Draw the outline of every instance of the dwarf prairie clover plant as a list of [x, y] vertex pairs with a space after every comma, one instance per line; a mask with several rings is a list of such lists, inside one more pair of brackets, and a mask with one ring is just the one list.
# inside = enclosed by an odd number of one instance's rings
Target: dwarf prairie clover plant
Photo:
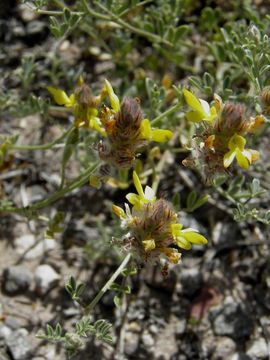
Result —
[[[64, 330], [60, 324], [47, 325], [46, 331], [37, 333], [39, 338], [63, 343], [70, 357], [85, 347], [91, 336], [110, 344], [114, 344], [114, 329], [107, 320], [95, 318], [95, 309], [106, 292], [113, 291], [115, 306], [122, 307], [131, 291], [129, 278], [147, 264], [160, 266], [165, 278], [170, 267], [181, 262], [182, 251], [189, 250], [195, 245], [205, 245], [208, 241], [196, 228], [184, 227], [178, 211], [191, 213], [218, 195], [233, 207], [228, 212], [235, 221], [259, 222], [263, 225], [270, 225], [270, 217], [268, 208], [257, 209], [255, 201], [267, 192], [267, 184], [254, 177], [254, 170], [264, 155], [255, 140], [267, 133], [270, 117], [269, 63], [270, 59], [269, 32], [269, 15], [262, 19], [245, 1], [242, 7], [235, 3], [234, 11], [230, 10], [227, 21], [219, 9], [203, 8], [198, 19], [194, 12], [200, 4], [184, 0], [166, 1], [95, 1], [79, 0], [68, 6], [61, 0], [24, 0], [38, 15], [50, 15], [50, 31], [58, 39], [45, 62], [47, 68], [46, 77], [47, 89], [56, 106], [43, 96], [28, 94], [37, 78], [39, 66], [34, 57], [25, 57], [15, 74], [23, 90], [21, 97], [14, 91], [1, 91], [0, 108], [4, 110], [11, 108], [14, 115], [20, 108], [20, 114], [39, 113], [43, 120], [54, 122], [55, 113], [71, 123], [63, 125], [59, 136], [47, 143], [23, 145], [19, 136], [3, 136], [0, 141], [0, 167], [4, 179], [5, 171], [16, 164], [18, 152], [57, 150], [62, 151], [62, 159], [59, 164], [60, 180], [56, 190], [43, 199], [18, 208], [6, 194], [0, 202], [0, 213], [18, 214], [43, 225], [45, 238], [53, 238], [64, 231], [66, 220], [65, 213], [53, 211], [50, 218], [42, 213], [43, 209], [85, 185], [93, 187], [92, 191], [103, 191], [102, 186], [113, 186], [123, 192], [133, 183], [136, 190], [125, 195], [127, 201], [123, 208], [112, 204], [112, 211], [120, 220], [111, 232], [114, 236], [110, 243], [124, 256], [120, 264], [90, 302], [84, 296], [88, 287], [71, 276], [66, 285], [67, 292], [81, 310], [72, 330]], [[192, 154], [182, 163], [201, 169], [207, 180], [211, 180], [213, 197], [200, 194], [203, 182], [196, 188], [187, 176], [183, 178], [191, 191], [186, 198], [186, 207], [181, 209], [180, 192], [174, 195], [172, 203], [156, 195], [161, 183], [168, 167], [182, 171], [178, 156], [190, 150]], [[114, 66], [113, 83], [97, 74], [97, 69], [93, 66], [93, 82], [90, 87], [82, 76], [83, 64], [69, 67], [57, 53], [63, 44], [68, 44], [79, 34], [88, 34], [91, 41], [85, 45], [78, 41], [78, 48], [86, 55], [90, 53], [96, 63], [105, 59]], [[69, 163], [74, 158], [81, 169], [74, 179], [66, 178]], [[185, 75], [190, 75], [189, 80], [210, 103], [202, 99], [186, 88]], [[236, 21], [243, 11], [247, 14], [245, 21]], [[150, 177], [153, 185], [143, 187], [140, 179], [150, 182]], [[66, 84], [68, 92], [57, 87], [60, 82]], [[196, 27], [197, 19], [200, 31]], [[106, 236], [100, 241], [106, 242]], [[207, 32], [205, 37], [200, 32]]]

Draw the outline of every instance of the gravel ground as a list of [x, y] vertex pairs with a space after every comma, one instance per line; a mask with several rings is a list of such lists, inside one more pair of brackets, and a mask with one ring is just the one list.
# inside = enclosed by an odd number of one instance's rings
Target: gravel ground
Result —
[[[183, 214], [182, 219], [186, 226], [195, 227], [208, 237], [210, 243], [205, 247], [195, 246], [193, 251], [183, 254], [182, 263], [172, 268], [167, 279], [162, 278], [159, 270], [149, 266], [143, 267], [131, 280], [132, 292], [120, 308], [114, 308], [113, 293], [106, 294], [95, 312], [95, 318], [103, 317], [113, 322], [114, 344], [110, 346], [93, 339], [75, 359], [97, 359], [216, 360], [270, 360], [270, 286], [269, 239], [269, 230], [257, 224], [233, 222], [229, 209], [225, 203], [220, 206], [218, 199], [212, 198], [211, 202], [201, 208], [191, 217]], [[42, 224], [32, 221], [28, 222], [17, 215], [0, 214], [0, 279], [1, 283], [0, 310], [0, 360], [51, 360], [66, 359], [65, 351], [59, 345], [36, 339], [35, 334], [48, 323], [55, 325], [58, 321], [68, 330], [80, 316], [80, 309], [69, 297], [63, 287], [70, 274], [87, 283], [87, 297], [91, 299], [116, 267], [117, 255], [103, 235], [110, 239], [112, 230], [112, 222], [108, 200], [119, 201], [119, 192], [108, 187], [101, 192], [85, 186], [44, 211], [50, 216], [57, 210], [66, 210], [65, 232], [54, 239], [44, 240]], [[4, 42], [0, 60], [2, 64], [0, 83], [6, 88], [18, 89], [18, 79], [14, 71], [24, 53], [38, 54], [40, 67], [45, 67], [46, 53], [52, 44], [43, 18], [37, 18], [22, 7], [16, 7], [11, 1], [5, 3], [6, 10], [0, 9], [0, 41]], [[59, 164], [61, 148], [53, 151], [16, 153], [11, 166], [0, 173], [1, 191], [18, 205], [24, 205], [41, 199], [48, 193], [55, 191], [59, 180]], [[48, 122], [44, 125], [39, 114], [18, 118], [3, 113], [0, 123], [0, 133], [20, 132], [20, 143], [29, 144], [48, 141], [59, 135], [59, 126]], [[179, 173], [177, 164], [169, 164], [167, 171], [168, 181], [163, 189], [169, 195], [180, 188], [188, 190], [188, 184], [184, 180], [188, 177], [195, 187], [198, 180], [189, 170]], [[70, 65], [78, 62], [81, 56], [76, 43], [66, 43], [68, 50], [63, 49], [63, 56]], [[79, 172], [77, 162], [71, 162], [68, 168], [68, 175], [71, 179]], [[95, 66], [95, 72], [105, 72], [112, 63], [105, 61]]]

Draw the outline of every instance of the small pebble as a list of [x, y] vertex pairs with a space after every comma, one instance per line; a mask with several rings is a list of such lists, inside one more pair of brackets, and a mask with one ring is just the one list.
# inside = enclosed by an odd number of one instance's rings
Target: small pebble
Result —
[[3, 283], [3, 288], [6, 293], [12, 295], [23, 293], [28, 290], [31, 284], [32, 280], [32, 275], [28, 270], [21, 266], [12, 266], [10, 267], [5, 269], [3, 275], [4, 280]]
[[40, 295], [44, 295], [50, 290], [54, 287], [60, 278], [60, 275], [49, 265], [45, 264], [37, 267], [35, 274], [36, 290]]
[[29, 335], [27, 330], [23, 328], [22, 328], [13, 332], [6, 340], [7, 345], [10, 352], [13, 360], [27, 360], [31, 359], [30, 355], [31, 351], [31, 348], [29, 343], [28, 342], [28, 335]]

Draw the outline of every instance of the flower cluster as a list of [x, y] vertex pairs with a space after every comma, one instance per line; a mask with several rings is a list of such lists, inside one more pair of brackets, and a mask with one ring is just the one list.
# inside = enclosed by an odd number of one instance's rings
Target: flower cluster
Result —
[[142, 110], [140, 106], [140, 100], [137, 98], [125, 98], [121, 104], [110, 83], [105, 79], [105, 87], [102, 92], [108, 95], [110, 100], [111, 108], [104, 106], [100, 113], [100, 118], [105, 130], [106, 135], [106, 139], [101, 142], [98, 147], [100, 158], [113, 165], [119, 168], [130, 168], [135, 160], [138, 149], [152, 141], [160, 142], [164, 142], [170, 139], [173, 135], [171, 131], [160, 129], [152, 129], [149, 119], [144, 119]]
[[120, 242], [121, 246], [128, 250], [132, 251], [138, 258], [144, 262], [159, 263], [162, 257], [165, 257], [170, 263], [177, 264], [180, 259], [179, 247], [187, 250], [191, 249], [192, 244], [207, 244], [207, 239], [192, 228], [183, 229], [183, 225], [178, 223], [176, 214], [169, 203], [163, 199], [157, 199], [153, 190], [147, 185], [144, 191], [136, 172], [133, 172], [133, 179], [137, 194], [133, 193], [129, 193], [126, 197], [132, 207], [131, 210], [128, 204], [125, 204], [125, 210], [113, 204], [113, 211], [122, 221], [122, 227], [126, 228], [128, 232]]
[[93, 96], [90, 88], [84, 81], [81, 76], [73, 93], [69, 96], [63, 90], [48, 86], [48, 90], [51, 94], [58, 105], [63, 105], [66, 107], [71, 109], [74, 115], [74, 126], [78, 128], [82, 127], [94, 129], [103, 135], [104, 133], [100, 126], [100, 121], [98, 117], [98, 109], [97, 109], [101, 102], [101, 96]]
[[[83, 127], [95, 130], [104, 138], [95, 146], [101, 159], [106, 163], [114, 166], [118, 168], [130, 168], [133, 164], [139, 149], [151, 141], [164, 142], [168, 140], [172, 137], [173, 133], [169, 130], [157, 129], [153, 129], [149, 120], [144, 118], [139, 98], [124, 98], [121, 104], [109, 81], [105, 80], [103, 88], [99, 96], [93, 96], [91, 90], [84, 82], [82, 78], [80, 78], [73, 94], [69, 96], [62, 90], [51, 87], [47, 87], [57, 104], [66, 106], [71, 109], [74, 115], [74, 125], [79, 128]], [[101, 104], [108, 96], [110, 103], [110, 107]]]
[[[193, 109], [186, 114], [187, 119], [194, 122], [200, 122], [202, 125], [195, 137], [196, 149], [196, 157], [203, 164], [205, 172], [209, 175], [224, 171], [232, 164], [235, 158], [241, 168], [246, 169], [259, 158], [259, 153], [255, 150], [245, 148], [246, 142], [245, 135], [249, 133], [253, 133], [257, 128], [261, 126], [264, 121], [263, 115], [258, 115], [254, 118], [247, 115], [245, 107], [241, 104], [227, 103], [223, 103], [221, 99], [218, 95], [214, 95], [214, 104], [211, 108], [207, 102], [194, 96], [190, 91], [184, 89], [183, 94], [187, 104]], [[189, 164], [187, 159], [183, 164]]]

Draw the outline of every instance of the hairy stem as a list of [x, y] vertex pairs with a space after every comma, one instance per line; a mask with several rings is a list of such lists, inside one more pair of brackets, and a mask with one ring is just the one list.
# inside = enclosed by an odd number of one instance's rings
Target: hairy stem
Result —
[[96, 296], [89, 305], [87, 305], [84, 311], [85, 315], [89, 315], [96, 305], [107, 291], [113, 283], [123, 270], [130, 260], [131, 259], [131, 255], [130, 253], [126, 255], [126, 256], [122, 262], [117, 269], [110, 278], [101, 289]]
[[57, 191], [47, 198], [44, 199], [33, 204], [28, 207], [24, 208], [6, 208], [2, 209], [2, 211], [12, 213], [16, 213], [22, 215], [27, 215], [27, 213], [37, 211], [55, 202], [61, 198], [65, 195], [87, 183], [89, 180], [90, 175], [94, 172], [97, 167], [99, 163], [100, 162], [95, 162], [97, 163], [93, 164], [88, 168], [78, 177], [74, 180], [67, 186]]
[[49, 143], [38, 145], [13, 145], [12, 148], [14, 150], [46, 150], [50, 149], [55, 145], [62, 141], [64, 138], [68, 136], [70, 132], [74, 129], [74, 127], [73, 125], [67, 129], [60, 137]]
[[160, 122], [163, 118], [168, 116], [179, 110], [182, 106], [182, 104], [178, 102], [178, 103], [171, 107], [167, 110], [161, 114], [151, 121], [151, 125], [154, 125]]

